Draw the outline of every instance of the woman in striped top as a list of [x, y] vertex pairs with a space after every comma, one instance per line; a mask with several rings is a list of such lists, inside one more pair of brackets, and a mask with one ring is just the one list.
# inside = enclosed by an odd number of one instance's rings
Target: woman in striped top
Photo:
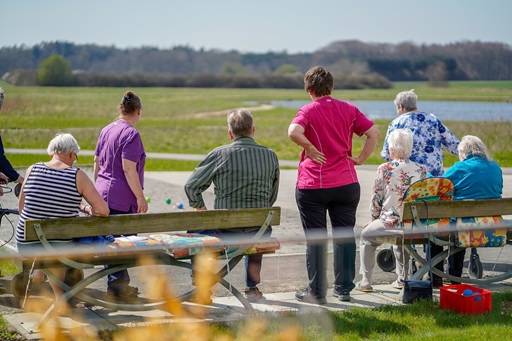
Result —
[[[28, 168], [19, 198], [19, 207], [20, 217], [16, 232], [16, 239], [19, 252], [36, 257], [38, 252], [44, 252], [43, 246], [38, 242], [25, 242], [25, 221], [31, 219], [69, 218], [78, 216], [79, 211], [96, 216], [108, 216], [109, 212], [108, 206], [95, 189], [94, 185], [85, 172], [73, 166], [76, 161], [79, 148], [77, 141], [71, 134], [62, 133], [53, 138], [48, 145], [47, 152], [52, 157], [50, 161], [37, 163]], [[72, 239], [61, 239], [59, 240], [51, 240], [50, 244], [55, 248], [65, 248], [71, 246]], [[66, 268], [53, 268], [49, 270], [60, 280], [64, 280]], [[49, 281], [57, 300], [63, 294], [63, 290], [56, 283]], [[32, 277], [35, 282], [42, 280], [43, 276], [42, 271], [36, 271]], [[82, 204], [82, 197], [87, 201], [88, 205]]]

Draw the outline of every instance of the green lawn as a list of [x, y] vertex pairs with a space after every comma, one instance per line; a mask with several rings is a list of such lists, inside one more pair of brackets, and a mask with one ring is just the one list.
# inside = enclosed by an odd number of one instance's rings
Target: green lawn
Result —
[[[349, 340], [470, 340], [508, 340], [512, 331], [512, 292], [492, 294], [492, 309], [488, 314], [466, 315], [441, 309], [438, 302], [421, 301], [411, 305], [397, 306], [384, 306], [372, 309], [366, 308], [353, 308], [346, 311], [332, 312], [326, 311], [297, 314], [285, 313], [277, 315], [252, 315], [238, 322], [222, 323], [202, 323], [180, 322], [136, 328], [128, 328], [113, 332], [101, 331], [98, 335], [81, 333], [81, 340], [137, 340], [141, 339], [204, 340], [284, 340], [288, 341]], [[8, 331], [2, 318], [0, 316], [0, 340], [16, 340], [16, 334]], [[55, 335], [49, 330], [47, 335]]]
[[[247, 102], [265, 103], [274, 100], [310, 100], [304, 90], [260, 89], [208, 89], [186, 88], [132, 88], [143, 100], [143, 116], [137, 127], [141, 134], [147, 152], [187, 153], [205, 154], [215, 147], [229, 142], [226, 130], [225, 111], [238, 107], [249, 106]], [[49, 141], [58, 131], [69, 131], [75, 136], [84, 150], [94, 150], [97, 136], [101, 128], [116, 118], [116, 107], [126, 88], [15, 87], [0, 82], [6, 93], [6, 101], [4, 109], [0, 114], [3, 121], [1, 133], [5, 148], [32, 148], [45, 149]], [[512, 82], [494, 82], [452, 82], [446, 88], [433, 88], [424, 83], [396, 83], [394, 89], [374, 90], [335, 90], [333, 96], [344, 100], [393, 100], [398, 91], [415, 88], [420, 100], [489, 101], [512, 101]], [[257, 129], [256, 137], [257, 141], [272, 148], [282, 160], [298, 160], [300, 149], [287, 138], [287, 128], [296, 113], [296, 109], [274, 108], [269, 110], [253, 111]], [[510, 147], [512, 122], [444, 122], [459, 138], [468, 133], [480, 136], [501, 166], [512, 166]], [[149, 160], [146, 170], [192, 170], [196, 162], [181, 162], [162, 160]], [[44, 155], [8, 155], [15, 167], [23, 167], [46, 158]], [[383, 163], [379, 153], [389, 120], [375, 120], [381, 132], [381, 140], [368, 163], [375, 164]], [[354, 138], [354, 150], [356, 154], [362, 147], [363, 139]], [[457, 159], [447, 155], [445, 165], [450, 166]], [[91, 158], [81, 157], [79, 162], [89, 164], [93, 162]]]

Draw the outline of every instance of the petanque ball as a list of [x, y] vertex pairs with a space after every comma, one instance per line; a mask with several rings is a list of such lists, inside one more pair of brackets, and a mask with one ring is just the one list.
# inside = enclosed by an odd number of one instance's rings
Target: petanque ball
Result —
[[473, 294], [472, 290], [468, 289], [464, 290], [462, 294], [464, 295], [462, 296], [469, 296], [473, 295]]
[[175, 207], [179, 209], [183, 209], [183, 204], [181, 203], [176, 203]]
[[171, 198], [166, 198], [165, 202], [167, 203], [165, 204], [171, 204]]

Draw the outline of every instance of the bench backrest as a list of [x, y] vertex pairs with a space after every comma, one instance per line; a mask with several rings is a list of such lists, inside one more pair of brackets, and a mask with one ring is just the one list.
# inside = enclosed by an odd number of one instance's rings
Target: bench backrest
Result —
[[411, 206], [416, 206], [419, 219], [425, 219], [446, 218], [451, 217], [455, 218], [472, 217], [478, 217], [512, 215], [512, 198], [502, 198], [498, 199], [459, 200], [447, 201], [410, 202], [404, 204], [403, 220], [413, 220]]
[[115, 235], [125, 235], [143, 233], [172, 232], [176, 231], [197, 230], [226, 229], [261, 226], [265, 221], [270, 211], [275, 211], [270, 226], [276, 226], [280, 224], [281, 207], [265, 208], [228, 209], [216, 210], [170, 212], [164, 213], [130, 214], [110, 216], [106, 218], [98, 217], [86, 217], [34, 220], [28, 220], [25, 224], [25, 241], [38, 241], [34, 226], [38, 223], [47, 239], [68, 239], [94, 236]]

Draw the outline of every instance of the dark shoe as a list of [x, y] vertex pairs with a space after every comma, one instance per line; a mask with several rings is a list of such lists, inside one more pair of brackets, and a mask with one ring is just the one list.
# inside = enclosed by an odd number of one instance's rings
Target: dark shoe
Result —
[[345, 289], [338, 291], [335, 288], [333, 291], [333, 296], [337, 298], [341, 301], [345, 302], [349, 302], [350, 300], [350, 294], [349, 290]]
[[309, 291], [310, 290], [304, 289], [306, 290], [298, 291], [296, 292], [295, 296], [298, 301], [303, 302], [315, 304], [326, 304], [327, 302], [326, 298], [324, 297], [316, 297], [312, 295]]
[[443, 283], [443, 279], [440, 277], [436, 277], [434, 278], [433, 279], [433, 287], [438, 288], [443, 286], [444, 285]]
[[252, 288], [245, 288], [244, 291], [245, 296], [248, 301], [252, 303], [256, 302], [263, 298], [265, 298], [264, 297], [260, 290], [256, 287]]
[[127, 286], [121, 291], [117, 291], [116, 293], [116, 290], [112, 288], [108, 288], [107, 291], [106, 300], [115, 303], [132, 303], [137, 301], [138, 299], [138, 289], [137, 287]]

